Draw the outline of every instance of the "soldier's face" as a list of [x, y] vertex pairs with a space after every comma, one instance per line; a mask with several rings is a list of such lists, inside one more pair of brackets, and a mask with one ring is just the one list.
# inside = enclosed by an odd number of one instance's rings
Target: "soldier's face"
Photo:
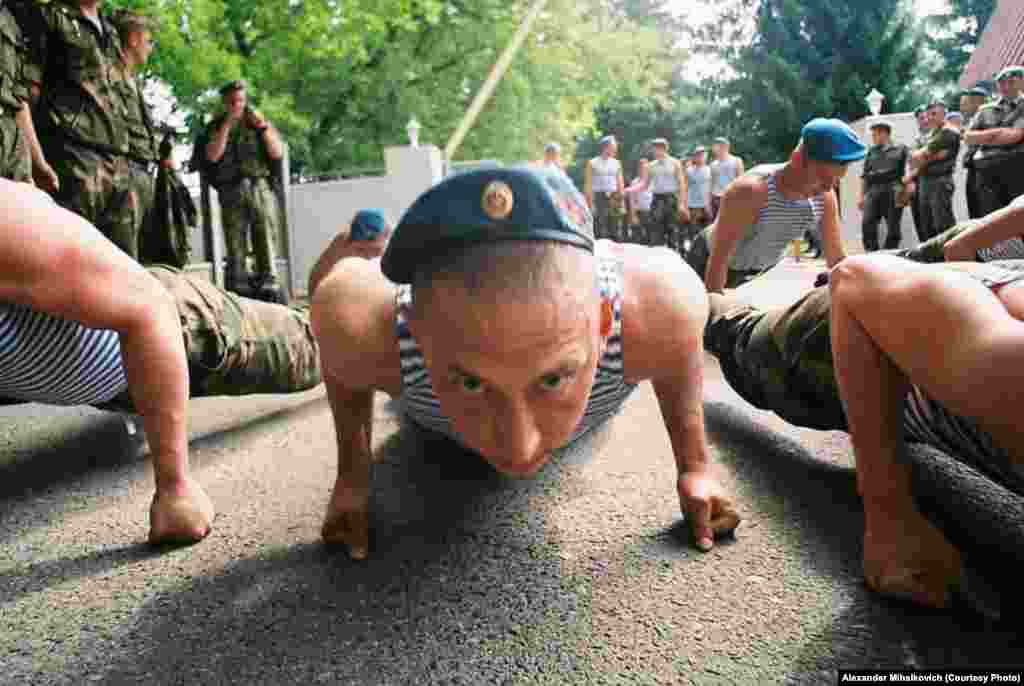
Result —
[[943, 126], [945, 119], [945, 109], [941, 107], [932, 107], [927, 110], [927, 114], [929, 123], [932, 128], [937, 128]]
[[604, 315], [599, 298], [587, 296], [567, 284], [552, 284], [551, 290], [528, 297], [472, 293], [455, 280], [433, 284], [422, 313], [412, 316], [408, 322], [423, 352], [437, 398], [463, 443], [504, 474], [521, 477], [533, 476], [550, 458], [552, 452], [568, 443], [585, 411], [604, 343], [598, 324]]
[[1006, 80], [1008, 93], [1008, 97], [1015, 98], [1019, 96], [1024, 88], [1024, 79], [1017, 77], [1013, 77]]
[[830, 162], [808, 161], [809, 181], [809, 191], [814, 195], [825, 192], [833, 188], [845, 175], [848, 168], [847, 164], [834, 163]]
[[138, 64], [145, 64], [151, 55], [155, 44], [152, 35], [149, 31], [135, 31], [128, 35], [127, 47]]
[[226, 110], [240, 116], [244, 110], [247, 104], [247, 93], [243, 90], [234, 90], [224, 96], [223, 102]]

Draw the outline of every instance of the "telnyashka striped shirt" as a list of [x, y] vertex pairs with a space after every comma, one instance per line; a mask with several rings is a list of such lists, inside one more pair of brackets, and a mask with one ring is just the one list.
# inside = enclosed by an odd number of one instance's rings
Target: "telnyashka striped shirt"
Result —
[[127, 388], [127, 381], [122, 364], [118, 335], [114, 331], [90, 329], [78, 323], [49, 315], [24, 306], [0, 303], [0, 398], [60, 405], [93, 405], [109, 401]]
[[794, 200], [786, 199], [776, 186], [776, 175], [785, 164], [760, 165], [751, 170], [750, 174], [766, 177], [768, 188], [767, 201], [759, 213], [757, 222], [746, 230], [729, 264], [730, 269], [745, 271], [763, 271], [775, 266], [782, 260], [791, 241], [801, 238], [806, 230], [817, 232], [824, 212], [824, 194]]
[[[597, 367], [594, 384], [583, 417], [572, 435], [570, 442], [603, 423], [619, 411], [626, 400], [637, 386], [624, 381], [621, 310], [623, 279], [622, 263], [610, 251], [611, 243], [598, 240], [596, 247], [598, 274], [601, 297], [612, 304], [614, 314], [612, 331], [607, 341], [606, 349]], [[398, 401], [404, 413], [416, 424], [460, 442], [449, 418], [444, 414], [432, 387], [432, 382], [421, 351], [407, 326], [407, 313], [412, 301], [411, 286], [401, 285], [396, 296], [396, 321], [402, 381], [402, 393]]]

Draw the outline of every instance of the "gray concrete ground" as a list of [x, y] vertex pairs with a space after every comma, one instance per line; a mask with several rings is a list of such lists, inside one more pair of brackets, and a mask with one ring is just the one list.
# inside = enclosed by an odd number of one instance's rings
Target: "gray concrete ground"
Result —
[[[144, 545], [152, 467], [117, 415], [25, 405], [0, 411], [0, 678], [1, 684], [691, 684], [834, 683], [836, 667], [1009, 665], [1022, 663], [1021, 638], [951, 614], [923, 611], [879, 600], [864, 590], [859, 568], [862, 515], [855, 489], [850, 445], [845, 435], [799, 430], [745, 404], [721, 380], [714, 358], [707, 358], [707, 422], [713, 449], [746, 516], [735, 538], [702, 555], [688, 543], [675, 491], [673, 460], [651, 388], [645, 384], [615, 420], [530, 481], [506, 480], [445, 442], [432, 441], [401, 422], [381, 396], [375, 436], [381, 454], [374, 473], [374, 547], [370, 561], [358, 564], [318, 543], [319, 525], [333, 477], [334, 444], [329, 410], [322, 388], [297, 396], [199, 400], [192, 403], [192, 463], [219, 509], [213, 534], [199, 546], [157, 551]], [[780, 267], [756, 292], [761, 302], [787, 302], [813, 279], [816, 265], [804, 263]]]

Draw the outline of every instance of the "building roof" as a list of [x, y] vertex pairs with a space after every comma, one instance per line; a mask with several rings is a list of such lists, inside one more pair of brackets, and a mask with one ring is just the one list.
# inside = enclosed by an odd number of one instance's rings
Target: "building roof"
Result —
[[990, 19], [972, 56], [961, 76], [959, 83], [960, 87], [966, 89], [971, 87], [979, 81], [991, 79], [994, 74], [1006, 66], [1024, 63], [1024, 3], [1019, 0], [998, 0], [996, 10]]

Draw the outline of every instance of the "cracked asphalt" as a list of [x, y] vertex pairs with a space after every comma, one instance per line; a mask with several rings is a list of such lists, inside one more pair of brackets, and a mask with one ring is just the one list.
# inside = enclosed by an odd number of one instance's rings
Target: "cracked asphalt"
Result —
[[[333, 478], [335, 448], [330, 413], [322, 387], [300, 395], [193, 400], [191, 457], [194, 469], [219, 509], [213, 532], [206, 542], [164, 551], [144, 544], [153, 471], [144, 450], [117, 414], [29, 405], [0, 408], [0, 684], [552, 684], [835, 684], [837, 667], [1018, 665], [1024, 662], [1021, 636], [961, 613], [928, 612], [877, 599], [864, 590], [860, 572], [862, 512], [855, 489], [851, 446], [845, 435], [797, 429], [744, 403], [722, 381], [714, 358], [707, 357], [706, 421], [715, 456], [746, 517], [735, 537], [703, 555], [690, 544], [679, 511], [670, 446], [649, 383], [642, 387], [613, 422], [573, 447], [531, 481], [506, 479], [446, 442], [431, 439], [399, 419], [385, 395], [378, 397], [371, 559], [357, 564], [318, 543], [319, 527]], [[786, 303], [812, 282], [818, 265], [788, 261], [758, 286], [757, 301]]]

